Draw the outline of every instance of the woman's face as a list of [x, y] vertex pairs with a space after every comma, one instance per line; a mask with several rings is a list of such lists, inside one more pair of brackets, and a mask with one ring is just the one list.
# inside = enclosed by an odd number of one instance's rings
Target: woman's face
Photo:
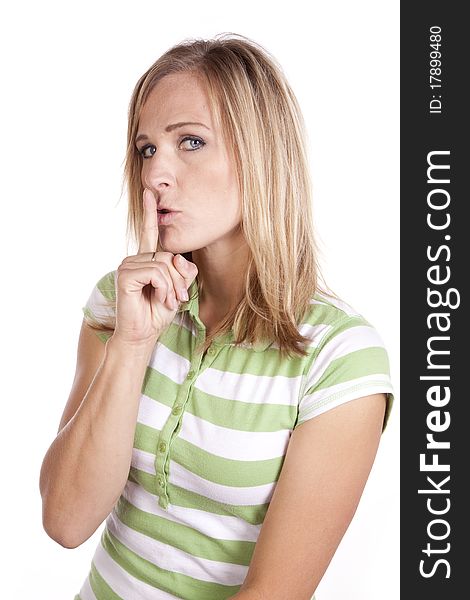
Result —
[[[218, 251], [229, 251], [234, 244], [238, 246], [241, 234], [239, 226], [241, 216], [235, 164], [231, 158], [220, 130], [216, 128], [211, 116], [207, 95], [195, 75], [178, 73], [165, 76], [153, 89], [142, 109], [136, 139], [136, 147], [143, 157], [141, 179], [144, 186], [152, 191], [158, 204], [178, 212], [168, 223], [159, 223], [159, 238], [164, 250], [174, 253], [182, 253], [205, 248], [212, 248]], [[179, 126], [180, 123], [194, 123]]]

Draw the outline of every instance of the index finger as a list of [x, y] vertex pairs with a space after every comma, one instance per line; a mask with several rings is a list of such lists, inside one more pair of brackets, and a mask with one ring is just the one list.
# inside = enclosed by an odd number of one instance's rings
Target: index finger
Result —
[[143, 194], [143, 218], [138, 253], [153, 252], [157, 250], [158, 236], [157, 205], [153, 194], [149, 189], [145, 188]]

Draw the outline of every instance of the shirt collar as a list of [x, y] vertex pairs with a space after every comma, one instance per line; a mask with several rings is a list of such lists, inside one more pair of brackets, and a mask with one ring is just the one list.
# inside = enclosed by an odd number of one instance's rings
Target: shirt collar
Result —
[[[188, 290], [189, 300], [181, 303], [178, 312], [181, 313], [187, 311], [194, 322], [199, 329], [205, 327], [199, 317], [199, 296], [197, 282], [196, 278], [191, 284]], [[242, 344], [235, 344], [234, 339], [234, 334], [232, 328], [230, 331], [222, 335], [217, 336], [214, 341], [214, 344], [223, 346], [228, 345], [249, 348], [256, 352], [261, 352], [267, 349], [273, 343], [272, 340], [266, 341], [258, 341], [254, 343], [243, 342]]]

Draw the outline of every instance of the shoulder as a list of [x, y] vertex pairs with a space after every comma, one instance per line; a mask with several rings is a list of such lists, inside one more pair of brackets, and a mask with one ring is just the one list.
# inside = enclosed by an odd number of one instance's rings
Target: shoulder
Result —
[[304, 371], [304, 384], [301, 396], [299, 421], [303, 421], [347, 401], [363, 396], [383, 392], [387, 394], [387, 421], [393, 400], [393, 387], [391, 382], [389, 356], [379, 330], [351, 305], [341, 299], [318, 293], [311, 299], [311, 306], [305, 319], [302, 334], [308, 338], [311, 352]]
[[310, 346], [316, 355], [327, 341], [343, 332], [347, 332], [342, 338], [349, 338], [367, 335], [371, 338], [375, 338], [378, 343], [383, 346], [383, 342], [377, 331], [369, 321], [350, 304], [339, 298], [316, 292], [310, 300], [310, 306], [305, 315], [299, 332], [309, 340]]

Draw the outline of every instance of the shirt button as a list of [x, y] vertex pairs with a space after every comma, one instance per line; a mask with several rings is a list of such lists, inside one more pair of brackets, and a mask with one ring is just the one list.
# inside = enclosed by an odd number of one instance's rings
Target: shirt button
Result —
[[209, 355], [213, 355], [215, 354], [215, 350], [211, 345], [208, 349], [208, 353]]
[[159, 451], [163, 453], [164, 453], [166, 449], [166, 443], [164, 442], [160, 442], [159, 447]]
[[159, 477], [158, 479], [158, 483], [160, 487], [164, 487], [164, 481], [162, 477]]
[[173, 415], [177, 415], [181, 413], [182, 409], [182, 407], [181, 405], [177, 405], [173, 407], [172, 413]]
[[194, 375], [194, 370], [190, 369], [187, 375], [187, 379], [191, 379]]

